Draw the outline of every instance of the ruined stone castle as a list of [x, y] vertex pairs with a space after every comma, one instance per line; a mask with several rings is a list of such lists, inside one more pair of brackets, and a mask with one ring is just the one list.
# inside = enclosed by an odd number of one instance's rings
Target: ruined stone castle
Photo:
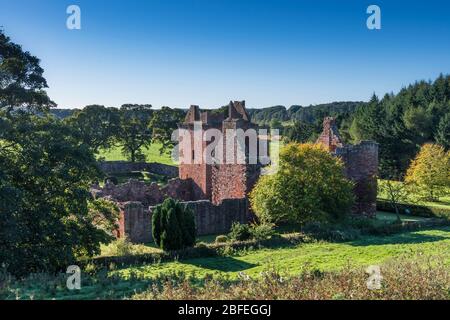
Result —
[[[211, 128], [224, 132], [228, 129], [237, 130], [257, 129], [257, 125], [252, 123], [246, 110], [244, 101], [229, 102], [228, 108], [224, 112], [210, 111], [201, 111], [198, 106], [191, 106], [179, 128], [189, 132], [188, 138], [180, 139], [179, 150], [179, 158], [191, 158], [191, 162], [179, 164], [178, 176], [172, 179], [162, 188], [157, 183], [148, 184], [132, 179], [128, 183], [116, 185], [108, 183], [102, 188], [94, 186], [92, 191], [96, 197], [107, 197], [119, 203], [121, 212], [117, 236], [121, 237], [125, 235], [133, 242], [151, 242], [151, 218], [154, 207], [168, 197], [182, 201], [195, 212], [197, 231], [198, 235], [226, 233], [235, 221], [244, 223], [254, 218], [249, 210], [248, 195], [260, 175], [261, 164], [249, 164], [248, 158], [244, 163], [228, 163], [221, 161], [210, 163], [195, 160], [203, 156], [203, 152], [211, 142], [204, 139], [194, 139], [194, 126], [200, 127], [200, 134]], [[317, 142], [323, 144], [335, 155], [341, 157], [345, 164], [345, 172], [348, 178], [354, 181], [356, 201], [353, 211], [360, 214], [373, 215], [376, 209], [376, 181], [378, 162], [378, 146], [375, 142], [364, 141], [357, 145], [343, 145], [333, 118], [325, 118], [324, 129]], [[152, 169], [157, 173], [167, 173], [174, 176], [177, 168], [158, 164], [117, 162], [100, 164], [105, 172], [113, 172]], [[233, 147], [237, 147], [235, 142], [231, 140]]]
[[[179, 177], [184, 180], [188, 179], [192, 180], [195, 199], [206, 199], [211, 200], [213, 204], [219, 205], [224, 199], [241, 199], [246, 198], [247, 194], [252, 188], [259, 176], [260, 168], [257, 164], [249, 164], [247, 160], [246, 163], [239, 164], [235, 161], [231, 164], [224, 163], [225, 149], [222, 153], [222, 159], [216, 163], [207, 164], [205, 160], [195, 164], [195, 157], [202, 157], [205, 150], [210, 142], [200, 139], [195, 140], [194, 125], [196, 122], [201, 126], [199, 134], [201, 135], [209, 129], [216, 129], [221, 131], [224, 140], [221, 146], [224, 149], [227, 144], [225, 130], [238, 130], [257, 129], [257, 125], [251, 123], [250, 118], [245, 108], [245, 101], [240, 102], [229, 102], [227, 113], [212, 114], [210, 111], [201, 112], [198, 106], [191, 106], [184, 121], [179, 127], [187, 131], [191, 141], [180, 141], [180, 159], [187, 153], [192, 157], [192, 163], [181, 163], [179, 169]], [[233, 148], [237, 148], [237, 142], [233, 140]], [[195, 149], [195, 143], [199, 143], [202, 145]], [[200, 151], [199, 154], [195, 154], [195, 150]]]

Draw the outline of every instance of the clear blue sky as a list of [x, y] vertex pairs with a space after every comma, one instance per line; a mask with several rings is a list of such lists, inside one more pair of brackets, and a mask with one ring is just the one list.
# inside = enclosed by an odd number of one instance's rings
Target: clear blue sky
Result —
[[[51, 98], [61, 107], [81, 107], [93, 103], [115, 106], [125, 103], [149, 103], [158, 108], [163, 105], [185, 107], [191, 104], [198, 104], [202, 107], [215, 107], [225, 104], [230, 100], [246, 99], [248, 107], [262, 107], [280, 104], [288, 106], [295, 104], [305, 105], [344, 100], [368, 100], [373, 92], [382, 95], [420, 79], [433, 79], [441, 73], [450, 73], [450, 1], [369, 1], [337, 0], [333, 1], [243, 0], [122, 0], [70, 0], [0, 0], [0, 24], [11, 38], [42, 60]], [[382, 14], [382, 30], [373, 31], [366, 29], [366, 8], [371, 4], [380, 5]], [[66, 7], [75, 3], [81, 7], [82, 30], [68, 30], [66, 26]]]

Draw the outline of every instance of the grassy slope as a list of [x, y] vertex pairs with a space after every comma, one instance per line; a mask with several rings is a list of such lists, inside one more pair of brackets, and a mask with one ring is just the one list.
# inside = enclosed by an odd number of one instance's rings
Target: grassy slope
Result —
[[[146, 156], [146, 162], [157, 162], [170, 165], [177, 165], [172, 160], [170, 154], [165, 153], [161, 155], [159, 150], [161, 146], [159, 144], [155, 143], [150, 145], [151, 146], [147, 149], [142, 150]], [[103, 158], [107, 161], [127, 160], [125, 156], [121, 152], [120, 147], [114, 147], [107, 150], [102, 150], [99, 156]]]
[[303, 244], [293, 247], [255, 250], [235, 256], [204, 258], [165, 263], [154, 265], [131, 267], [115, 271], [125, 278], [132, 274], [140, 278], [151, 278], [155, 276], [172, 272], [183, 272], [192, 276], [201, 278], [207, 275], [220, 275], [236, 278], [241, 270], [251, 276], [258, 276], [260, 272], [272, 266], [293, 275], [299, 273], [306, 268], [311, 268], [326, 271], [339, 269], [349, 264], [356, 266], [365, 266], [381, 263], [387, 259], [416, 252], [422, 252], [432, 255], [442, 255], [450, 266], [450, 227], [433, 230], [411, 232], [384, 237], [366, 237], [357, 241], [342, 243], [334, 243], [322, 242]]
[[[304, 244], [290, 247], [254, 250], [240, 253], [239, 255], [185, 260], [181, 261], [131, 267], [110, 271], [109, 275], [115, 274], [119, 277], [114, 279], [108, 277], [108, 273], [102, 272], [90, 279], [85, 274], [82, 279], [82, 290], [69, 291], [65, 287], [67, 275], [63, 273], [56, 277], [48, 275], [33, 277], [22, 282], [11, 283], [9, 299], [79, 299], [116, 298], [130, 297], [135, 293], [147, 289], [151, 283], [150, 279], [159, 275], [169, 276], [173, 272], [179, 273], [183, 272], [195, 278], [203, 278], [207, 275], [216, 276], [225, 276], [235, 280], [241, 271], [253, 277], [258, 277], [260, 272], [272, 267], [292, 275], [296, 275], [306, 269], [316, 269], [325, 271], [338, 270], [349, 265], [356, 267], [364, 267], [374, 264], [379, 264], [387, 260], [401, 256], [422, 253], [443, 257], [445, 263], [450, 266], [450, 227], [426, 230], [399, 234], [386, 237], [365, 237], [360, 240], [342, 243], [321, 242]], [[146, 250], [151, 248], [142, 248]]]

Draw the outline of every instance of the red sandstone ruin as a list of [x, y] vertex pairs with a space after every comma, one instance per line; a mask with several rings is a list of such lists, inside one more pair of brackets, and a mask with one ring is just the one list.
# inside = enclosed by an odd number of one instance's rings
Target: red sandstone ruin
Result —
[[342, 159], [345, 165], [345, 172], [347, 177], [355, 183], [354, 189], [356, 200], [353, 210], [354, 213], [361, 214], [368, 216], [374, 216], [376, 212], [377, 184], [378, 166], [378, 144], [372, 141], [363, 141], [356, 145], [344, 145], [340, 137], [334, 118], [330, 117], [325, 117], [323, 124], [323, 131], [316, 142], [326, 146], [330, 152]]
[[[142, 182], [130, 180], [128, 183], [120, 185], [107, 184], [104, 188], [97, 188], [92, 191], [99, 197], [108, 197], [120, 203], [122, 209], [118, 236], [126, 236], [133, 242], [151, 242], [151, 218], [153, 207], [169, 196], [182, 201], [195, 211], [197, 231], [199, 235], [223, 233], [227, 232], [234, 221], [244, 223], [251, 219], [247, 196], [260, 175], [260, 165], [250, 164], [219, 164], [191, 163], [179, 165], [179, 177], [171, 180], [165, 187], [161, 188], [155, 183], [149, 185]], [[376, 211], [378, 152], [378, 145], [371, 141], [364, 141], [356, 145], [345, 145], [340, 136], [334, 118], [328, 117], [324, 119], [323, 131], [317, 141], [327, 147], [332, 154], [341, 158], [345, 165], [345, 175], [355, 183], [355, 191], [356, 201], [352, 212], [373, 217]], [[184, 121], [178, 127], [190, 131], [194, 130], [194, 124], [200, 125], [202, 131], [212, 128], [220, 130], [258, 128], [250, 120], [244, 101], [238, 102], [229, 102], [227, 113], [216, 113], [209, 111], [201, 111], [198, 106], [191, 106]], [[194, 144], [193, 140], [188, 143], [180, 142], [180, 154], [196, 157]], [[203, 151], [209, 143], [202, 140], [199, 150]]]

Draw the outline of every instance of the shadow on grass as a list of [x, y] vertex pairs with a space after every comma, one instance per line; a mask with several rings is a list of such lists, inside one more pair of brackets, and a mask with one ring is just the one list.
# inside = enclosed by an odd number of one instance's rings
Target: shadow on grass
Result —
[[187, 264], [202, 268], [207, 269], [214, 271], [219, 271], [234, 272], [243, 271], [254, 267], [258, 265], [236, 259], [232, 257], [226, 256], [219, 257], [205, 258], [192, 259], [188, 260], [180, 261], [180, 263]]
[[[410, 232], [400, 233], [382, 237], [383, 236], [367, 236], [361, 239], [356, 240], [348, 242], [350, 245], [355, 246], [381, 245], [392, 244], [416, 244], [428, 242], [434, 242], [446, 240], [450, 240], [450, 234], [447, 236], [440, 235], [436, 235], [422, 234], [417, 231], [412, 231]], [[442, 231], [446, 232], [450, 231], [448, 227], [444, 227], [440, 228], [436, 228], [422, 229], [420, 231], [432, 230], [435, 231]]]

